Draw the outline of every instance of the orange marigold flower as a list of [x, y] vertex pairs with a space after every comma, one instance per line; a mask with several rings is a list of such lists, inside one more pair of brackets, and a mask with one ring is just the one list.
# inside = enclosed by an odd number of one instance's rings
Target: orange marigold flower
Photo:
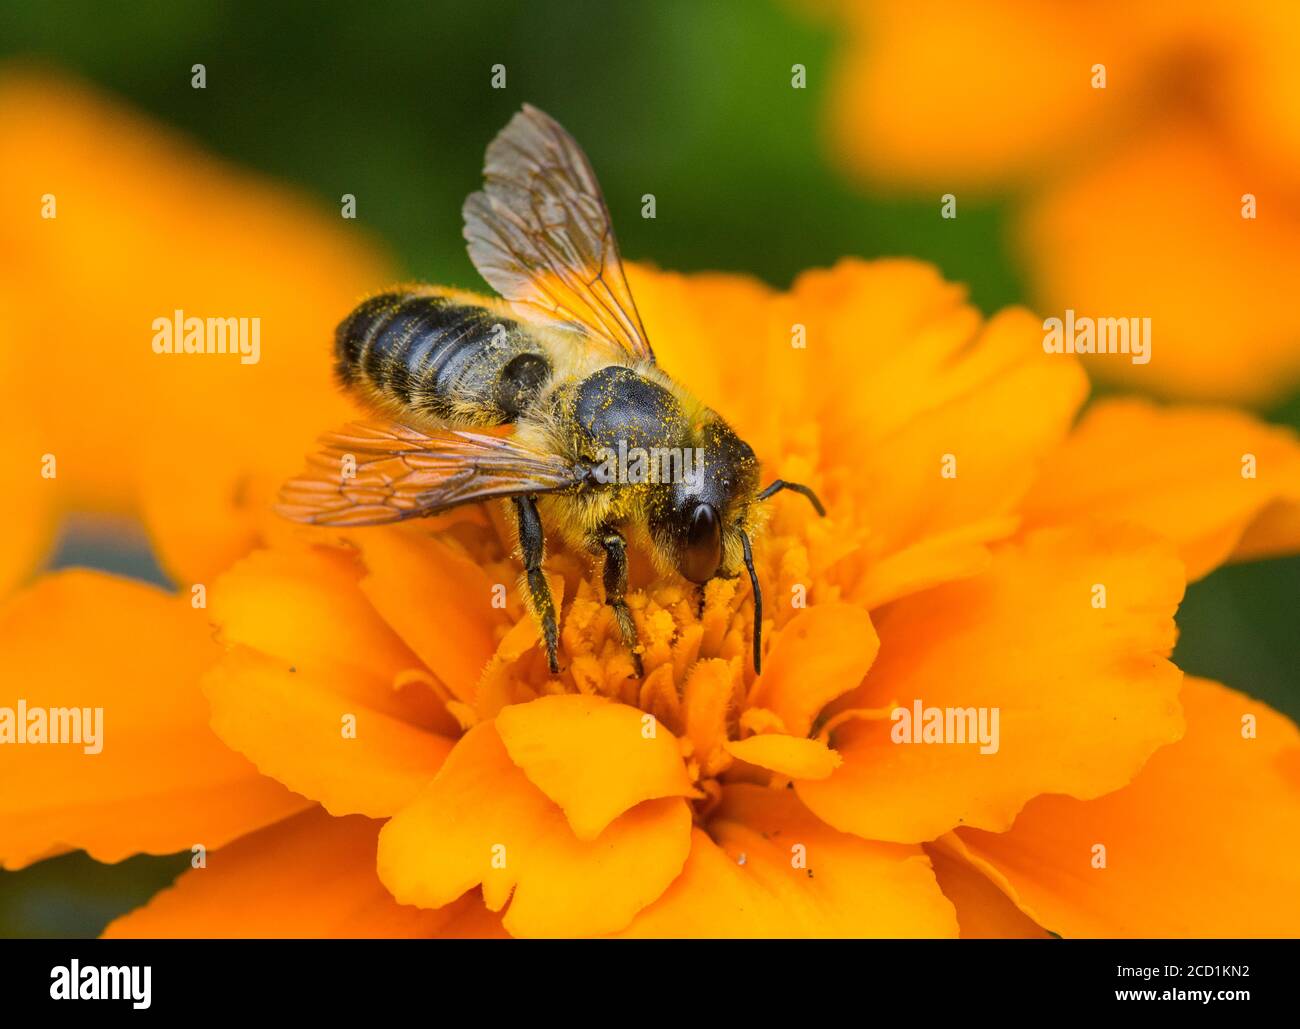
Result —
[[[633, 265], [628, 275], [661, 364], [731, 419], [774, 474], [814, 485], [830, 513], [818, 520], [798, 497], [777, 497], [755, 555], [766, 604], [763, 674], [748, 660], [754, 608], [747, 581], [712, 581], [699, 609], [687, 588], [634, 554], [628, 599], [645, 652], [638, 677], [584, 555], [553, 545], [545, 566], [561, 617], [561, 674], [551, 674], [520, 592], [513, 536], [497, 507], [464, 508], [425, 522], [344, 531], [293, 527], [269, 516], [269, 489], [300, 460], [234, 435], [215, 472], [247, 484], [235, 527], [146, 516], [173, 568], [214, 568], [205, 606], [92, 572], [51, 575], [0, 608], [0, 643], [32, 703], [55, 703], [64, 683], [82, 683], [131, 743], [90, 771], [67, 749], [42, 753], [41, 790], [1, 788], [0, 859], [10, 868], [77, 846], [106, 861], [134, 852], [219, 847], [211, 862], [110, 927], [109, 935], [627, 935], [631, 936], [1283, 935], [1300, 927], [1300, 872], [1289, 858], [1300, 841], [1300, 734], [1291, 723], [1225, 686], [1184, 679], [1169, 660], [1184, 583], [1226, 560], [1300, 549], [1300, 442], [1241, 415], [1114, 401], [1098, 404], [1072, 429], [1087, 383], [1073, 359], [1043, 353], [1036, 318], [1014, 309], [986, 321], [932, 268], [913, 261], [844, 261], [777, 292], [741, 275], [678, 275]], [[998, 712], [987, 738], [929, 746], [896, 715], [915, 707]], [[303, 363], [300, 444], [337, 421], [314, 364], [326, 365], [323, 342]], [[258, 248], [310, 256], [274, 218], [252, 230]], [[44, 112], [52, 139], [96, 104], [70, 95]], [[28, 753], [1, 749], [0, 786], [32, 781]], [[140, 342], [137, 324], [113, 316], [103, 345], [123, 354]], [[1087, 882], [1098, 841], [1125, 860]], [[1202, 803], [1206, 790], [1249, 791], [1246, 806]], [[57, 148], [31, 125], [24, 143], [37, 158]], [[94, 246], [70, 220], [63, 255]], [[176, 158], [172, 190], [190, 185], [189, 159]], [[219, 408], [239, 395], [219, 382], [208, 399]], [[118, 153], [152, 138], [133, 124]], [[69, 389], [103, 388], [70, 367]], [[1209, 876], [1185, 865], [1189, 853], [1216, 865]], [[145, 443], [176, 459], [185, 441]], [[793, 325], [805, 327], [807, 348], [791, 347]], [[1256, 475], [1241, 475], [1244, 452], [1256, 455]]]
[[1099, 0], [1065, 5], [1045, 0], [970, 4], [956, 0], [832, 0], [826, 5], [844, 30], [828, 114], [836, 153], [850, 172], [872, 181], [956, 194], [1023, 190], [1026, 198], [1014, 230], [1041, 310], [1058, 314], [1067, 308], [1091, 317], [1151, 317], [1153, 341], [1149, 366], [1113, 356], [1092, 358], [1091, 373], [1165, 395], [1264, 403], [1282, 398], [1300, 379], [1300, 315], [1289, 298], [1300, 271], [1300, 207], [1296, 203], [1300, 149], [1300, 96], [1293, 71], [1300, 56], [1300, 9], [1270, 0], [1138, 5]]

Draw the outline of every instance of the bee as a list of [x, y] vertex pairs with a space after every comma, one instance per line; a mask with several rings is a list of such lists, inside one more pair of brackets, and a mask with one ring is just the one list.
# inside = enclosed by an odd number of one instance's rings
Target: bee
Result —
[[[574, 139], [550, 116], [526, 104], [486, 149], [483, 189], [470, 195], [463, 206], [464, 234], [473, 265], [503, 300], [428, 285], [394, 289], [364, 300], [337, 328], [334, 354], [337, 379], [377, 417], [324, 436], [301, 476], [283, 485], [277, 511], [291, 520], [330, 527], [376, 525], [437, 514], [459, 505], [501, 498], [512, 510], [528, 595], [552, 673], [557, 673], [558, 615], [543, 570], [545, 524], [556, 526], [569, 545], [603, 557], [604, 595], [640, 676], [637, 631], [626, 601], [629, 542], [648, 551], [661, 574], [678, 573], [701, 591], [710, 579], [748, 573], [754, 597], [753, 664], [761, 672], [762, 597], [750, 543], [761, 522], [757, 505], [782, 490], [796, 491], [826, 513], [809, 487], [779, 479], [760, 489], [757, 456], [720, 414], [706, 406], [659, 368], [626, 279], [607, 206], [587, 158]], [[611, 465], [614, 455], [660, 455], [654, 460]]]

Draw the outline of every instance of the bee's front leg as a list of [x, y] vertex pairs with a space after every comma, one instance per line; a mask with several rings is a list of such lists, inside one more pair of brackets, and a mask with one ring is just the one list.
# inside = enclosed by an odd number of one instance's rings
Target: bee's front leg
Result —
[[644, 677], [641, 655], [637, 649], [638, 639], [636, 627], [625, 599], [628, 574], [627, 546], [625, 538], [617, 529], [607, 526], [599, 531], [597, 542], [605, 555], [603, 578], [607, 604], [612, 608], [624, 643], [631, 652], [637, 677]]
[[556, 675], [559, 671], [557, 656], [558, 634], [557, 617], [551, 592], [541, 566], [544, 552], [544, 535], [534, 496], [512, 498], [518, 521], [519, 542], [534, 612], [540, 623], [546, 648], [550, 672]]

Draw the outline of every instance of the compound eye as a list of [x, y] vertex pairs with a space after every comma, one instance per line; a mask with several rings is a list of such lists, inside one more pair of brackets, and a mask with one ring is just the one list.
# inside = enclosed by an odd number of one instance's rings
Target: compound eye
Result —
[[715, 509], [710, 505], [700, 503], [694, 507], [689, 517], [685, 542], [682, 553], [680, 572], [688, 580], [697, 583], [703, 583], [714, 577], [721, 563], [721, 521]]

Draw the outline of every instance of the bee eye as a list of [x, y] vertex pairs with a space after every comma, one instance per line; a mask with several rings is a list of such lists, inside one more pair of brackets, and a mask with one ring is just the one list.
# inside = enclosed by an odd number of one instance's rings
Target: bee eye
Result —
[[680, 572], [687, 580], [703, 584], [715, 575], [721, 562], [721, 523], [716, 511], [710, 504], [695, 504], [688, 518], [685, 541], [681, 555]]

